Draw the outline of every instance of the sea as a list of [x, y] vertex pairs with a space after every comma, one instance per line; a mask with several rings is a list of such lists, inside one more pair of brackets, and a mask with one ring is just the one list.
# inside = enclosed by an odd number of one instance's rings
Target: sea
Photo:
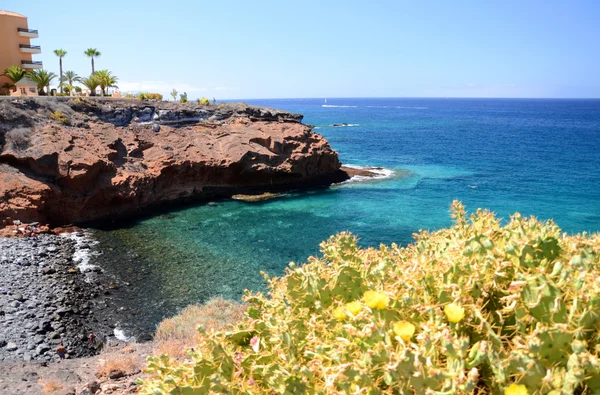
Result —
[[215, 296], [240, 300], [245, 290], [264, 291], [266, 286], [261, 272], [280, 277], [290, 262], [303, 263], [310, 256], [319, 256], [319, 243], [338, 232], [350, 230], [364, 247], [395, 243], [406, 246], [420, 229], [434, 230], [451, 225], [450, 204], [455, 199], [462, 201], [470, 213], [481, 207], [491, 210], [505, 221], [515, 212], [554, 221], [568, 234], [600, 231], [600, 100], [525, 99], [319, 98], [308, 99], [246, 100], [249, 104], [272, 107], [304, 114], [304, 121], [327, 139], [344, 165], [379, 168], [380, 178], [369, 181], [356, 179], [325, 189], [291, 193], [280, 198], [254, 203], [223, 200], [163, 211], [149, 217], [90, 230], [100, 252], [97, 263], [121, 285], [112, 293], [123, 314], [119, 329], [131, 333], [152, 330], [160, 320], [176, 313], [188, 304], [203, 302]]

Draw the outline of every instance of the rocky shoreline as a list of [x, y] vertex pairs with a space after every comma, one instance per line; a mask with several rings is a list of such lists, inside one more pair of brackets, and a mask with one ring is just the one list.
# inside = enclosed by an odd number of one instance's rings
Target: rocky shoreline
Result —
[[325, 187], [348, 179], [335, 152], [325, 138], [313, 132], [313, 127], [301, 123], [302, 115], [237, 103], [207, 106], [192, 103], [142, 102], [135, 100], [116, 100], [73, 98], [21, 98], [0, 101], [0, 227], [9, 226], [16, 220], [57, 226], [127, 216], [138, 216], [149, 210], [169, 204], [223, 198], [236, 194], [255, 194], [295, 189]]
[[25, 238], [0, 238], [0, 361], [57, 361], [55, 349], [62, 340], [70, 358], [94, 355], [98, 350], [88, 344], [89, 330], [93, 330], [99, 339], [105, 340], [112, 335], [115, 320], [107, 298], [109, 291], [100, 269], [88, 266], [83, 272], [80, 258], [89, 247], [83, 240], [83, 233], [75, 233], [68, 237], [44, 234]]

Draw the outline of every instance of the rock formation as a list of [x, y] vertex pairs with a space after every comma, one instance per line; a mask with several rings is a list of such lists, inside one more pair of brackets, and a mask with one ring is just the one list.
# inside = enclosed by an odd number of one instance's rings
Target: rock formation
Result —
[[302, 115], [238, 104], [225, 104], [217, 106], [124, 100], [69, 98], [34, 98], [25, 99], [1, 98], [0, 103], [0, 227], [14, 221], [50, 223], [54, 226], [125, 215], [135, 215], [144, 209], [168, 202], [226, 196], [238, 193], [256, 193], [302, 187], [322, 186], [347, 179], [348, 175], [341, 170], [337, 154], [323, 137], [313, 132], [311, 127], [301, 123]]

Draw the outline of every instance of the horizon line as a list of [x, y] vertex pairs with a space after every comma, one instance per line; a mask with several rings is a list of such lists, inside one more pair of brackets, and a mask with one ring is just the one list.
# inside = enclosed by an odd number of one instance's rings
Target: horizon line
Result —
[[240, 98], [220, 99], [225, 101], [236, 100], [312, 100], [335, 99], [485, 99], [508, 100], [600, 100], [600, 97], [473, 97], [447, 96], [449, 97], [441, 96], [418, 96], [414, 97], [406, 96], [346, 96], [326, 97], [277, 97], [255, 98]]

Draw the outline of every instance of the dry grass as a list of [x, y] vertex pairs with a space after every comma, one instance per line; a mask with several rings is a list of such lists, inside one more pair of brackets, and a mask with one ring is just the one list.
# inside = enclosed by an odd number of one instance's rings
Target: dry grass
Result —
[[155, 337], [156, 347], [155, 351], [159, 354], [166, 354], [174, 358], [180, 358], [186, 355], [188, 349], [198, 343], [200, 339], [200, 335], [196, 328], [200, 325], [203, 325], [207, 331], [216, 331], [225, 329], [232, 324], [239, 322], [244, 316], [246, 310], [246, 306], [237, 302], [218, 297], [210, 300], [204, 305], [197, 304], [186, 307], [184, 310], [174, 317], [164, 320], [158, 325]]
[[131, 374], [139, 370], [140, 365], [139, 356], [135, 354], [125, 354], [118, 352], [110, 352], [102, 355], [98, 360], [96, 376], [98, 377], [107, 377], [111, 371], [118, 370], [122, 371], [126, 374]]
[[59, 381], [54, 379], [43, 379], [38, 381], [38, 386], [39, 384], [42, 388], [42, 393], [45, 394], [51, 394], [61, 390], [64, 387], [62, 382]]

